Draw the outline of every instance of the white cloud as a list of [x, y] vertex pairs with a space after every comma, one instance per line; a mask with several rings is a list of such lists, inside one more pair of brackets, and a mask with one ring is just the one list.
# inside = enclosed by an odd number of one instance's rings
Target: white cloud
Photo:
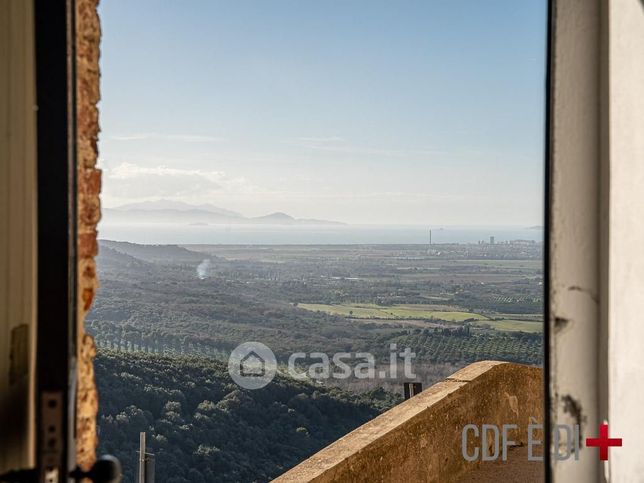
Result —
[[136, 133], [124, 135], [115, 135], [108, 138], [115, 141], [130, 141], [153, 140], [163, 140], [176, 141], [188, 143], [215, 143], [224, 141], [226, 139], [220, 137], [204, 135], [184, 134], [179, 134], [167, 135], [151, 132], [146, 133]]
[[185, 135], [171, 135], [167, 136], [167, 139], [172, 140], [180, 141], [190, 143], [202, 143], [221, 142], [225, 140], [225, 139], [221, 137], [198, 135], [189, 135], [183, 134]]
[[111, 140], [120, 141], [134, 141], [141, 140], [154, 139], [158, 138], [158, 134], [154, 133], [134, 133], [127, 135], [117, 135], [109, 137]]
[[257, 188], [246, 179], [242, 177], [232, 177], [221, 171], [211, 170], [173, 168], [166, 166], [143, 166], [132, 163], [122, 163], [112, 168], [104, 167], [104, 195], [110, 205], [156, 198], [180, 199], [206, 202], [214, 196], [229, 193], [234, 194], [254, 192]]
[[392, 149], [362, 146], [347, 144], [344, 138], [336, 136], [331, 136], [327, 137], [301, 137], [295, 138], [287, 143], [292, 145], [311, 150], [329, 153], [345, 154], [359, 156], [371, 156], [403, 158], [432, 156], [441, 155], [453, 155], [454, 151], [448, 151], [433, 149]]
[[299, 137], [295, 139], [300, 142], [311, 143], [337, 143], [344, 142], [343, 138], [336, 136], [331, 136], [327, 137]]
[[133, 163], [122, 163], [114, 168], [106, 169], [108, 177], [114, 179], [129, 179], [141, 176], [157, 175], [160, 176], [196, 176], [214, 181], [224, 176], [224, 173], [219, 171], [210, 171], [194, 169], [190, 169], [172, 168], [164, 166], [149, 167], [137, 165]]

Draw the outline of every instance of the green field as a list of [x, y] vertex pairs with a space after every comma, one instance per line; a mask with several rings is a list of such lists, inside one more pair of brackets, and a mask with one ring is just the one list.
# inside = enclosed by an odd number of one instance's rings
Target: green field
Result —
[[460, 311], [456, 311], [435, 310], [437, 306], [424, 304], [417, 304], [386, 306], [380, 306], [373, 304], [340, 304], [336, 305], [320, 304], [299, 304], [299, 307], [311, 311], [317, 311], [354, 318], [400, 320], [408, 319], [439, 320], [457, 322], [461, 322], [470, 319], [488, 321], [488, 318], [479, 314]]
[[473, 325], [482, 326], [488, 325], [497, 330], [504, 331], [520, 331], [532, 333], [539, 333], [543, 332], [543, 322], [534, 322], [519, 320], [506, 319], [504, 320], [489, 320], [473, 322]]
[[[500, 331], [521, 331], [531, 333], [540, 333], [544, 330], [542, 320], [520, 320], [511, 318], [500, 320], [492, 320], [484, 315], [456, 310], [444, 310], [446, 306], [441, 306], [422, 304], [414, 304], [387, 306], [379, 306], [375, 304], [298, 304], [299, 307], [310, 311], [321, 312], [358, 319], [399, 320], [422, 320], [426, 321], [439, 320], [453, 322], [462, 322], [470, 319], [475, 326], [484, 327], [488, 326]], [[438, 308], [443, 310], [436, 310]]]

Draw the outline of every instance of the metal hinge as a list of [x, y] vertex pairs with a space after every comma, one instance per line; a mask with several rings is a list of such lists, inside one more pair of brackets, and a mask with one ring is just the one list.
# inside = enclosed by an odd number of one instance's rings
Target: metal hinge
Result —
[[41, 399], [40, 416], [41, 445], [39, 458], [40, 468], [42, 468], [42, 483], [61, 483], [61, 470], [63, 466], [64, 443], [63, 436], [63, 395], [62, 391], [43, 391]]

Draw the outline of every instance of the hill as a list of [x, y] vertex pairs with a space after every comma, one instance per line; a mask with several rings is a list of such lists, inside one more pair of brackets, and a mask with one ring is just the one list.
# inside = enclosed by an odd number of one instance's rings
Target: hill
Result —
[[[99, 257], [105, 248], [106, 250], [106, 257], [105, 262], [115, 262], [115, 252], [122, 257], [124, 256], [142, 261], [154, 263], [163, 262], [169, 263], [186, 262], [199, 262], [203, 260], [204, 256], [198, 253], [176, 245], [143, 245], [127, 242], [104, 240], [100, 240]], [[123, 259], [119, 260], [122, 264]]]
[[139, 431], [146, 431], [148, 436], [148, 450], [155, 454], [157, 479], [167, 483], [200, 482], [260, 482], [270, 480], [397, 402], [397, 398], [381, 390], [357, 396], [337, 389], [325, 388], [279, 376], [263, 389], [252, 391], [241, 389], [232, 381], [223, 363], [205, 358], [164, 356], [99, 350], [95, 365], [100, 401], [99, 426], [99, 452], [113, 454], [119, 458], [124, 468], [124, 482], [135, 482]]
[[126, 204], [118, 207], [117, 209], [123, 211], [143, 210], [148, 211], [169, 210], [184, 211], [199, 210], [226, 216], [231, 217], [242, 217], [241, 214], [233, 211], [217, 207], [211, 204], [207, 204], [193, 205], [179, 201], [160, 199], [160, 200]]
[[122, 251], [115, 248], [120, 246], [117, 242], [100, 241], [99, 253], [96, 259], [97, 264], [103, 269], [108, 268], [114, 270], [119, 270], [123, 271], [132, 270], [150, 269], [151, 265], [143, 260], [128, 254], [126, 250]]
[[343, 223], [332, 221], [313, 219], [298, 219], [284, 213], [279, 212], [257, 217], [246, 217], [236, 212], [207, 204], [193, 205], [183, 202], [167, 200], [158, 200], [124, 205], [114, 208], [103, 208], [103, 222], [112, 223], [161, 223], [201, 225], [208, 224], [260, 224], [283, 225], [342, 225]]
[[288, 225], [344, 225], [344, 223], [333, 221], [314, 219], [297, 219], [285, 213], [280, 212], [276, 212], [270, 214], [249, 219], [252, 223], [261, 224]]

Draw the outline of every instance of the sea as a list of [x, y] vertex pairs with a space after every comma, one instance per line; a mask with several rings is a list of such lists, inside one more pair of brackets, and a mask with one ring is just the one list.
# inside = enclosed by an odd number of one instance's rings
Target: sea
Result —
[[101, 222], [99, 226], [99, 239], [130, 242], [141, 244], [211, 244], [234, 245], [332, 245], [359, 244], [429, 244], [431, 231], [431, 243], [476, 243], [480, 241], [489, 242], [492, 236], [496, 243], [517, 240], [543, 241], [543, 229], [539, 227], [516, 227], [500, 226], [492, 227], [393, 225], [276, 225], [239, 224], [231, 225], [187, 225], [159, 223], [131, 224]]

